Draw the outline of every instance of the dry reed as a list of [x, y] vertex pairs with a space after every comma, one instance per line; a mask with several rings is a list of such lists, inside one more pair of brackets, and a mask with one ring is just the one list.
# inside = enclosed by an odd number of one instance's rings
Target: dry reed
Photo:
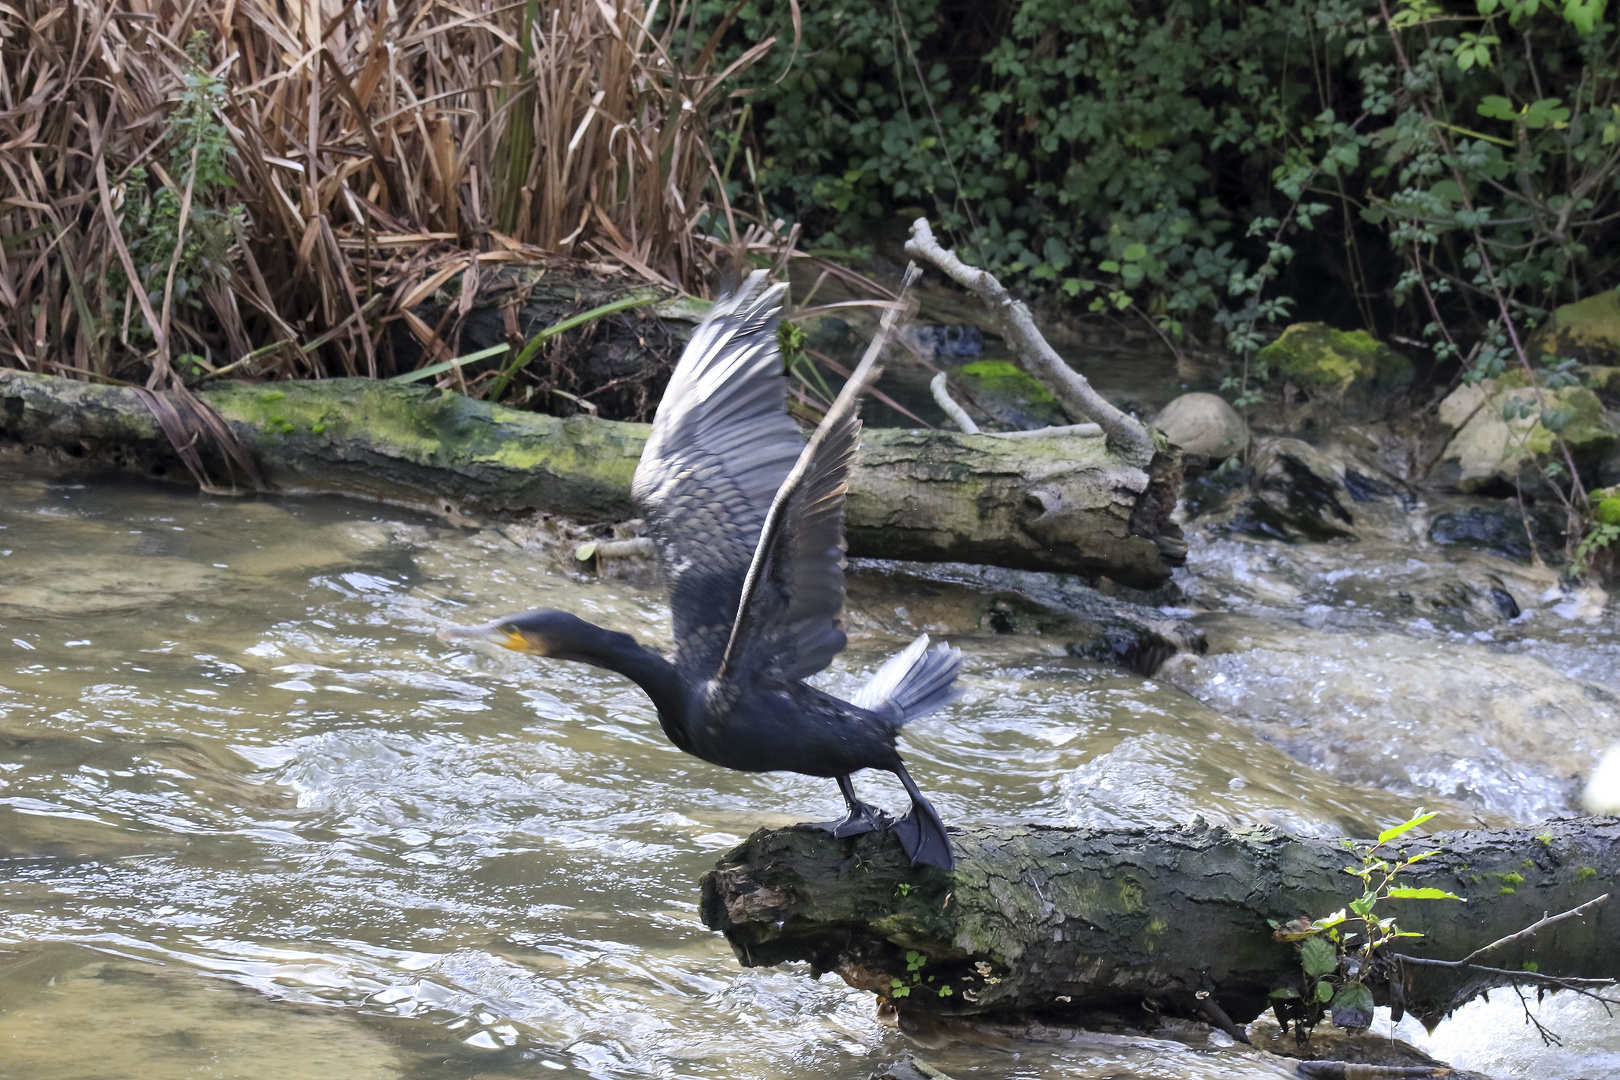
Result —
[[[601, 275], [623, 274], [675, 290], [702, 292], [726, 246], [769, 246], [769, 231], [736, 221], [710, 152], [710, 124], [728, 105], [726, 80], [773, 47], [761, 41], [724, 70], [717, 69], [718, 31], [699, 37], [692, 6], [682, 3], [653, 26], [655, 0], [10, 0], [0, 6], [0, 364], [58, 373], [129, 378], [168, 390], [172, 365], [192, 374], [226, 371], [276, 377], [395, 373], [387, 324], [403, 320], [429, 360], [454, 356], [456, 326], [502, 263], [570, 263]], [[201, 98], [203, 119], [218, 129], [225, 180], [209, 184], [206, 155], [178, 118]], [[433, 326], [411, 309], [447, 286], [458, 298]], [[170, 232], [155, 231], [168, 260], [143, 257], [163, 204]], [[232, 230], [223, 252], [204, 250], [221, 229]]]

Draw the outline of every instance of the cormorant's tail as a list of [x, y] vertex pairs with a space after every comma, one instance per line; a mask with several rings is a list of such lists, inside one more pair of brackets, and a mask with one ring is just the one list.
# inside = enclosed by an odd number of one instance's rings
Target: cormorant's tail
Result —
[[853, 704], [874, 712], [896, 711], [899, 715], [896, 727], [949, 704], [961, 695], [961, 689], [954, 684], [963, 662], [962, 651], [942, 643], [928, 651], [929, 636], [924, 634], [886, 662], [854, 699]]

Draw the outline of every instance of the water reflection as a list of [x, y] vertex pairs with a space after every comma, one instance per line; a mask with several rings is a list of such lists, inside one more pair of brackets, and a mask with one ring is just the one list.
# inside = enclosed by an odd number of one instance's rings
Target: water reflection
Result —
[[[875, 1016], [870, 997], [799, 969], [743, 970], [696, 918], [696, 881], [719, 852], [760, 826], [834, 817], [842, 807], [833, 785], [802, 776], [732, 774], [676, 752], [637, 689], [605, 671], [460, 650], [433, 640], [434, 630], [537, 604], [559, 606], [667, 645], [669, 622], [657, 590], [571, 575], [561, 561], [496, 529], [471, 530], [333, 500], [220, 500], [143, 486], [62, 484], [22, 472], [10, 458], [0, 495], [0, 1078], [242, 1076], [452, 1078], [550, 1075], [864, 1078], [904, 1049], [904, 1037]], [[1331, 780], [1172, 686], [1070, 658], [1057, 640], [947, 628], [970, 657], [961, 704], [906, 731], [907, 760], [948, 821], [1125, 824], [1205, 818], [1316, 831], [1361, 831], [1407, 814], [1407, 798]], [[930, 1050], [941, 1068], [1002, 1077], [1270, 1077], [1277, 1068], [1245, 1051], [1156, 1040], [1001, 1041]], [[903, 638], [864, 631], [824, 680], [847, 695]], [[909, 631], [902, 598], [875, 593], [883, 615], [860, 623]], [[867, 796], [898, 810], [903, 794], [882, 777], [861, 780]]]

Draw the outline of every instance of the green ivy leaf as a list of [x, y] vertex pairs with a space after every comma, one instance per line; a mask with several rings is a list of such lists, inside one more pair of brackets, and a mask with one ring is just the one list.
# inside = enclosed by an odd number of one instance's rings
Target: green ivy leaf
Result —
[[1517, 116], [1517, 112], [1509, 99], [1496, 95], [1487, 95], [1480, 100], [1477, 110], [1481, 115], [1492, 118], [1506, 120], [1512, 120]]
[[1539, 419], [1542, 426], [1551, 432], [1557, 433], [1566, 429], [1575, 417], [1575, 410], [1568, 406], [1557, 406], [1543, 411]]
[[1349, 1029], [1363, 1029], [1371, 1025], [1374, 1012], [1374, 1005], [1371, 991], [1359, 981], [1346, 984], [1333, 999], [1331, 1009], [1332, 1022], [1339, 1027]]
[[1301, 964], [1308, 977], [1318, 978], [1336, 970], [1339, 963], [1337, 952], [1329, 942], [1320, 936], [1307, 938], [1301, 945]]
[[1462, 898], [1452, 893], [1437, 888], [1427, 887], [1416, 888], [1408, 887], [1394, 887], [1387, 891], [1386, 896], [1395, 899], [1448, 899], [1461, 900]]
[[1539, 99], [1527, 106], [1523, 116], [1524, 123], [1528, 128], [1537, 129], [1550, 126], [1556, 128], [1566, 127], [1571, 113], [1570, 109], [1562, 106], [1560, 98]]
[[1582, 36], [1591, 34], [1596, 29], [1598, 21], [1603, 15], [1607, 0], [1565, 0], [1563, 16]]
[[1425, 813], [1420, 807], [1413, 817], [1402, 823], [1385, 830], [1378, 835], [1377, 843], [1381, 845], [1404, 834], [1437, 816], [1436, 812]]

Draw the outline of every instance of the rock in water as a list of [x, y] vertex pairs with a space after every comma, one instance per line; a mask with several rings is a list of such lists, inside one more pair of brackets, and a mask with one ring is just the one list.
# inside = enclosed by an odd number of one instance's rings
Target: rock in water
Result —
[[1341, 331], [1320, 323], [1290, 325], [1277, 340], [1259, 351], [1256, 358], [1311, 395], [1333, 398], [1355, 395], [1365, 398], [1377, 393], [1399, 392], [1409, 386], [1415, 376], [1412, 363], [1365, 331]]
[[1517, 504], [1504, 502], [1500, 504], [1468, 507], [1439, 514], [1431, 521], [1429, 539], [1440, 546], [1460, 546], [1488, 552], [1523, 562], [1530, 562], [1534, 553], [1549, 561], [1561, 563], [1565, 542], [1561, 512], [1547, 507], [1529, 507], [1522, 514]]
[[1247, 448], [1251, 437], [1247, 423], [1231, 405], [1217, 394], [1200, 392], [1184, 394], [1170, 401], [1153, 421], [1171, 442], [1181, 447], [1186, 453], [1204, 456], [1215, 462], [1243, 453]]
[[1261, 436], [1255, 440], [1250, 466], [1206, 474], [1187, 484], [1185, 501], [1190, 518], [1208, 518], [1217, 532], [1233, 532], [1286, 541], [1335, 539], [1354, 535], [1358, 520], [1383, 503], [1388, 508], [1404, 507], [1411, 494], [1401, 481], [1340, 447], [1329, 449], [1314, 447], [1298, 439]]
[[1068, 423], [1068, 418], [1049, 389], [1042, 383], [1017, 365], [1007, 360], [985, 359], [967, 363], [952, 373], [953, 384], [967, 396], [972, 403], [998, 422], [1011, 428], [1027, 430]]
[[1512, 486], [1517, 481], [1533, 489], [1535, 481], [1529, 476], [1520, 479], [1521, 472], [1562, 456], [1558, 441], [1566, 445], [1579, 468], [1594, 466], [1616, 443], [1616, 433], [1610, 429], [1601, 401], [1592, 390], [1582, 386], [1538, 390], [1522, 385], [1522, 376], [1512, 373], [1502, 378], [1458, 387], [1439, 406], [1439, 420], [1455, 431], [1432, 478], [1466, 491]]

